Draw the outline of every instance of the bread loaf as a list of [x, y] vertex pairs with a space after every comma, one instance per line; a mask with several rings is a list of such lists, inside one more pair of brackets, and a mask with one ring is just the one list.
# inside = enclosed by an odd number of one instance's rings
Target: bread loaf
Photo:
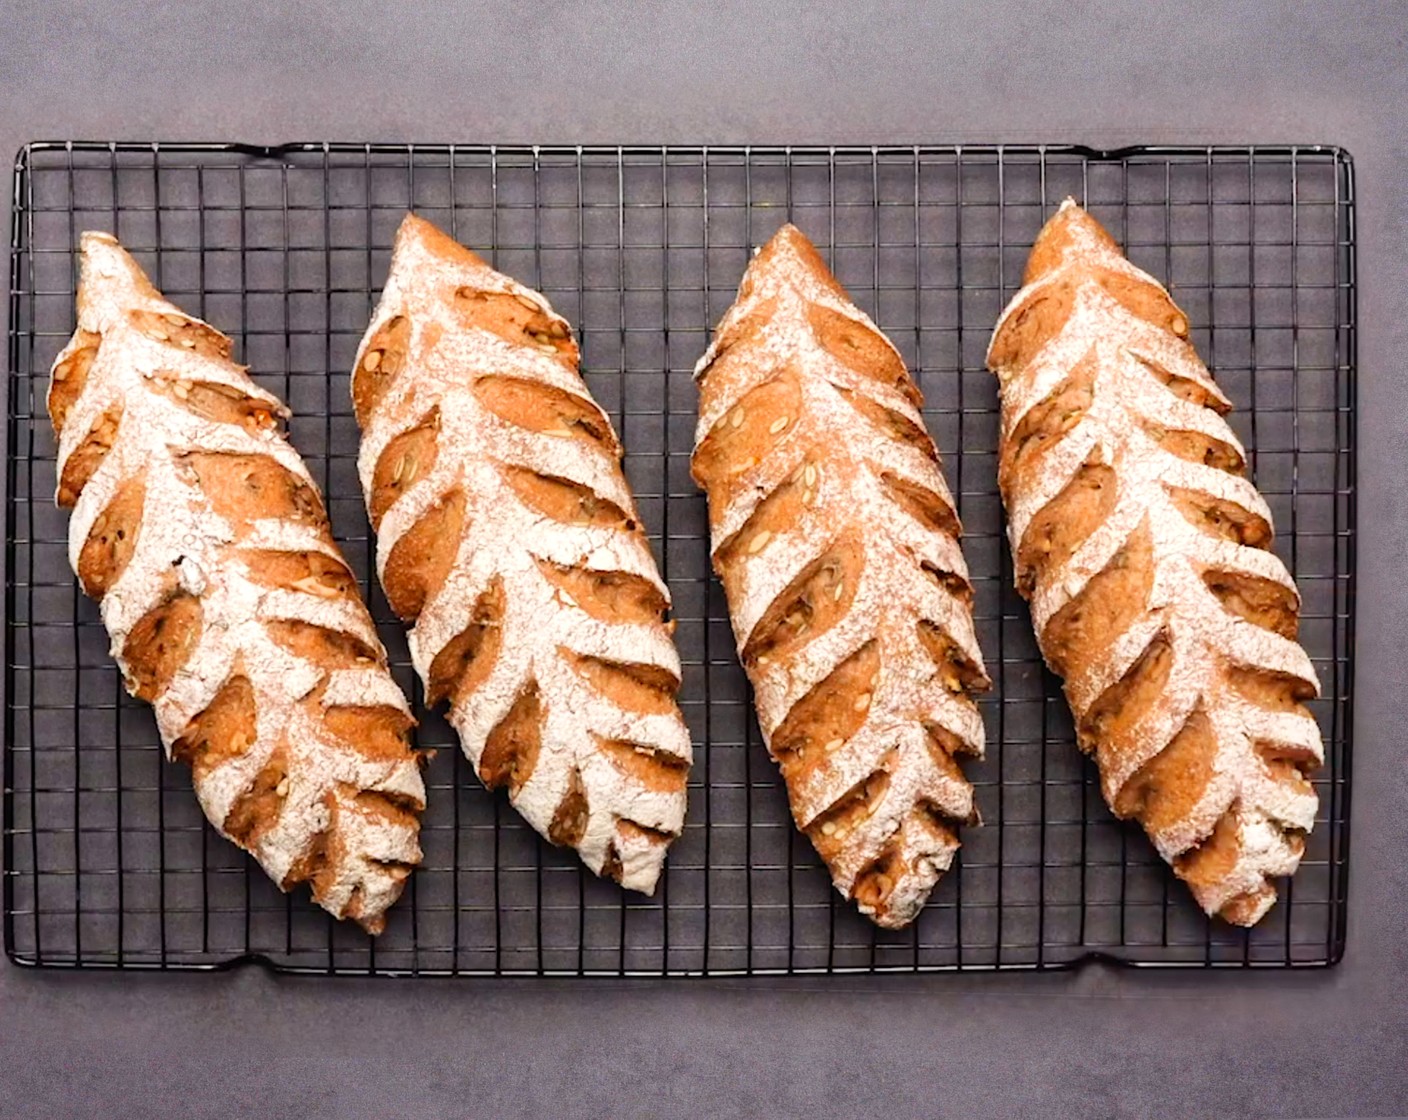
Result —
[[1318, 694], [1313, 665], [1296, 640], [1299, 600], [1294, 582], [1272, 551], [1271, 511], [1245, 474], [1246, 453], [1222, 415], [1232, 407], [1188, 342], [1189, 320], [1156, 281], [1129, 263], [1103, 228], [1069, 199], [1036, 239], [1021, 288], [996, 327], [987, 362], [1001, 382], [1002, 416], [999, 480], [1007, 510], [1018, 589], [1028, 598], [1044, 658], [1064, 680], [1082, 748], [1096, 756], [1105, 797], [1117, 816], [1137, 819], [1206, 911], [1239, 925], [1254, 925], [1276, 900], [1272, 878], [1294, 873], [1316, 814], [1317, 797], [1307, 775], [1322, 761], [1321, 734], [1303, 702]]
[[971, 616], [972, 591], [958, 541], [960, 525], [919, 411], [921, 398], [898, 352], [847, 296], [801, 231], [788, 224], [755, 257], [695, 374], [701, 394], [693, 473], [708, 494], [714, 563], [725, 588], [741, 659], [753, 686], [761, 731], [788, 787], [794, 819], [827, 863], [837, 889], [880, 926], [898, 929], [916, 916], [959, 846], [955, 824], [976, 822], [973, 793], [956, 757], [982, 755], [985, 732], [973, 695], [988, 687]]
[[230, 360], [231, 340], [165, 300], [114, 238], [104, 233], [85, 233], [76, 332], [53, 366], [48, 406], [58, 440], [58, 504], [72, 508], [68, 551], [84, 590], [96, 599], [129, 691], [152, 704], [167, 755], [188, 761], [200, 804], [218, 831], [252, 854], [284, 891], [306, 881], [323, 908], [377, 933], [420, 857], [418, 813], [424, 808], [424, 787], [406, 735], [413, 722], [350, 573], [330, 534], [322, 501], [302, 461], [277, 428], [286, 410]]
[[514, 807], [551, 842], [575, 848], [589, 869], [647, 894], [654, 890], [668, 845], [682, 830], [691, 747], [676, 701], [681, 666], [663, 617], [669, 603], [623, 476], [617, 437], [577, 372], [578, 350], [567, 324], [540, 295], [498, 272], [423, 220], [409, 214], [397, 235], [389, 279], [357, 357], [353, 380], [354, 411], [364, 431], [358, 466], [377, 540], [377, 565], [389, 602], [413, 628], [409, 644], [431, 705], [449, 701], [449, 717], [480, 777], [489, 788], [506, 787]]

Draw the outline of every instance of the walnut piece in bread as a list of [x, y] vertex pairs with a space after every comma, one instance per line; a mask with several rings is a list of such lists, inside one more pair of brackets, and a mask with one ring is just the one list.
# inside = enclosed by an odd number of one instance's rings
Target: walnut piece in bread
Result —
[[230, 359], [230, 339], [166, 301], [112, 236], [84, 233], [77, 331], [54, 363], [47, 403], [58, 440], [58, 504], [70, 508], [70, 559], [85, 591], [98, 602], [129, 691], [152, 704], [166, 753], [190, 763], [195, 791], [212, 825], [253, 856], [284, 891], [306, 881], [325, 910], [378, 933], [420, 855], [418, 818], [425, 796], [417, 755], [407, 745], [412, 718], [356, 586], [332, 538], [321, 498], [300, 457], [277, 429], [286, 409]]
[[897, 350], [850, 300], [802, 232], [787, 224], [756, 255], [695, 374], [701, 402], [692, 472], [708, 494], [715, 566], [724, 584], [742, 663], [752, 683], [761, 731], [788, 787], [794, 819], [826, 861], [838, 891], [881, 927], [900, 928], [914, 919], [959, 846], [955, 825], [977, 822], [973, 792], [956, 759], [984, 751], [984, 729], [973, 695], [989, 687], [975, 635], [958, 519], [919, 409], [922, 399]]
[[1106, 799], [1118, 817], [1137, 819], [1206, 912], [1247, 927], [1257, 922], [1276, 901], [1273, 878], [1295, 872], [1319, 804], [1308, 774], [1323, 761], [1321, 735], [1304, 702], [1319, 692], [1313, 666], [1296, 639], [1300, 598], [1291, 577], [1272, 551], [1271, 511], [1245, 474], [1245, 451], [1222, 416], [1232, 407], [1188, 341], [1189, 321], [1160, 284], [1130, 263], [1101, 226], [1069, 198], [1037, 237], [1021, 288], [1000, 319], [987, 358], [1002, 387], [1000, 475], [1019, 590], [1028, 600], [1046, 662], [1063, 679], [1083, 750], [1095, 754]]
[[391, 606], [412, 626], [409, 643], [430, 704], [449, 701], [449, 718], [480, 778], [491, 788], [506, 787], [512, 805], [550, 842], [575, 848], [588, 868], [631, 889], [653, 893], [669, 843], [682, 831], [692, 747], [675, 699], [682, 669], [663, 615], [670, 604], [625, 480], [616, 435], [577, 371], [578, 350], [569, 327], [542, 295], [497, 272], [423, 219], [408, 214], [398, 233], [386, 288], [358, 353], [352, 384], [355, 413], [364, 432], [358, 465], [378, 543], [377, 566]]

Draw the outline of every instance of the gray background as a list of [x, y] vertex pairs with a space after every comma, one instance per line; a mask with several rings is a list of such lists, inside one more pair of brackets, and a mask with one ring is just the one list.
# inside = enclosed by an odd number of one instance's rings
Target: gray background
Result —
[[255, 969], [217, 976], [55, 975], [0, 965], [0, 1116], [506, 1116], [510, 1115], [1377, 1116], [1408, 1112], [1408, 878], [1401, 637], [1408, 622], [1400, 563], [1407, 544], [1403, 453], [1408, 339], [1403, 262], [1408, 252], [1408, 7], [1402, 4], [888, 3], [442, 5], [412, 14], [393, 3], [66, 4], [0, 2], [0, 152], [35, 138], [659, 142], [1073, 141], [1109, 146], [1132, 142], [1327, 142], [1348, 146], [1359, 170], [1361, 584], [1349, 949], [1342, 967], [1315, 974], [1123, 974], [1095, 966], [1073, 975], [742, 982], [401, 982], [275, 978]]

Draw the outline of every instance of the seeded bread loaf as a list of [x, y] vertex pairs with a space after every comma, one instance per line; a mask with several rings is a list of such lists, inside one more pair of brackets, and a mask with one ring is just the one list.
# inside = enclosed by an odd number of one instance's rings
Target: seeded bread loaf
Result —
[[715, 565], [725, 588], [741, 659], [754, 688], [759, 725], [788, 786], [794, 818], [830, 868], [835, 887], [881, 927], [901, 928], [916, 916], [959, 846], [955, 825], [976, 822], [973, 794], [956, 757], [982, 755], [985, 732], [972, 695], [988, 687], [971, 616], [972, 591], [958, 541], [960, 525], [919, 411], [921, 398], [897, 351], [847, 296], [804, 235], [788, 224], [755, 257], [695, 374], [701, 395], [693, 473], [708, 495]]
[[1044, 658], [1065, 683], [1082, 748], [1096, 757], [1106, 799], [1118, 817], [1137, 819], [1207, 913], [1249, 927], [1276, 901], [1271, 878], [1294, 873], [1316, 814], [1317, 797], [1307, 775], [1322, 761], [1321, 734], [1303, 702], [1318, 694], [1313, 665], [1296, 640], [1299, 600], [1292, 578], [1272, 551], [1271, 512], [1245, 473], [1245, 451], [1224, 419], [1231, 406], [1188, 341], [1188, 320], [1156, 281], [1129, 263], [1103, 228], [1069, 199], [1041, 232], [1027, 266], [1023, 286], [997, 325], [987, 360], [1001, 382], [1002, 426], [999, 479], [1007, 509], [1018, 589], [1028, 598]]
[[58, 504], [70, 508], [69, 557], [85, 591], [96, 599], [129, 691], [152, 704], [167, 754], [190, 763], [196, 795], [219, 832], [252, 854], [284, 891], [307, 881], [321, 906], [376, 933], [421, 854], [417, 836], [425, 789], [406, 735], [413, 722], [351, 575], [332, 539], [321, 499], [301, 459], [277, 429], [285, 408], [230, 360], [231, 340], [166, 301], [111, 235], [85, 233], [76, 332], [53, 366], [48, 406], [58, 440]]
[[575, 848], [589, 869], [649, 895], [658, 881], [667, 847], [683, 826], [691, 743], [675, 701], [681, 666], [663, 617], [669, 603], [623, 476], [617, 437], [577, 372], [578, 350], [568, 326], [540, 294], [491, 269], [476, 255], [412, 214], [398, 232], [387, 286], [359, 351], [352, 384], [356, 416], [364, 431], [358, 467], [378, 540], [377, 564], [390, 604], [409, 623], [411, 652], [431, 705], [445, 701], [466, 753], [487, 787], [506, 787], [514, 807], [551, 842]]

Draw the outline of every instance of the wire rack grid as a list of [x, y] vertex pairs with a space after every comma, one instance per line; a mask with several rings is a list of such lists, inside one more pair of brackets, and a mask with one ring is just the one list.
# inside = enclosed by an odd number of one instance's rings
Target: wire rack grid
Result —
[[[1139, 148], [1107, 153], [1072, 147], [701, 148], [35, 143], [19, 153], [12, 210], [8, 401], [4, 805], [4, 941], [13, 961], [58, 967], [207, 968], [256, 959], [281, 970], [328, 973], [652, 975], [1061, 968], [1096, 957], [1149, 966], [1325, 966], [1342, 956], [1345, 929], [1354, 582], [1355, 277], [1352, 163], [1337, 148]], [[1025, 607], [1013, 590], [995, 478], [998, 403], [983, 351], [1040, 224], [1068, 194], [1092, 209], [1140, 265], [1168, 284], [1193, 324], [1193, 339], [1238, 407], [1232, 418], [1279, 528], [1277, 547], [1303, 591], [1302, 635], [1324, 686], [1313, 708], [1325, 734], [1327, 764], [1315, 779], [1322, 808], [1301, 869], [1270, 916], [1249, 933], [1206, 921], [1139, 833], [1107, 812], [1055, 680], [1042, 668]], [[165, 764], [148, 708], [124, 694], [95, 606], [79, 593], [66, 564], [66, 516], [54, 507], [54, 444], [43, 406], [49, 364], [73, 327], [77, 236], [90, 227], [115, 232], [172, 300], [231, 334], [256, 377], [291, 405], [290, 435], [324, 486], [334, 527], [362, 581], [399, 678], [417, 703], [420, 746], [433, 748], [421, 866], [379, 940], [328, 919], [303, 896], [286, 897], [203, 821], [183, 769]], [[354, 466], [357, 443], [346, 373], [386, 272], [394, 229], [411, 206], [549, 297], [579, 330], [585, 377], [624, 438], [627, 471], [672, 595], [685, 676], [680, 700], [697, 747], [686, 824], [655, 899], [627, 896], [548, 845], [475, 780], [443, 720], [424, 710], [400, 629], [370, 575], [372, 544]], [[691, 371], [757, 245], [787, 219], [799, 224], [915, 369], [964, 523], [980, 639], [996, 688], [983, 702], [989, 754], [970, 767], [985, 825], [965, 830], [962, 856], [909, 931], [879, 932], [835, 896], [813, 851], [791, 826], [783, 786], [760, 741], [707, 550], [705, 505], [687, 473], [696, 406]]]

